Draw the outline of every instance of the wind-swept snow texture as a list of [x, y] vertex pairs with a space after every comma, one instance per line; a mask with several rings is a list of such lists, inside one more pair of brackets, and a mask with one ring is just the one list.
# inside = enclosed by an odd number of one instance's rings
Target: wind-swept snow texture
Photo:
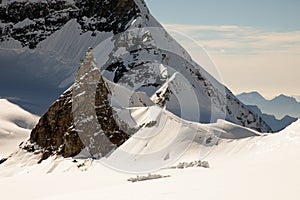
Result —
[[0, 99], [0, 160], [8, 156], [14, 151], [18, 149], [18, 145], [22, 142], [29, 138], [30, 133], [31, 129], [35, 126], [39, 118], [39, 117], [28, 112], [24, 110], [18, 106], [12, 103], [5, 99]]
[[[292, 200], [299, 200], [299, 170], [300, 164], [299, 159], [300, 153], [299, 149], [300, 139], [300, 123], [296, 122], [280, 133], [260, 136], [253, 132], [256, 136], [252, 136], [242, 139], [221, 139], [205, 159], [209, 162], [210, 168], [161, 169], [155, 173], [169, 178], [132, 183], [126, 181], [134, 175], [116, 171], [103, 165], [98, 160], [64, 159], [54, 156], [37, 165], [36, 162], [41, 158], [37, 155], [23, 151], [16, 152], [9, 160], [0, 165], [0, 176], [6, 176], [0, 180], [0, 187], [5, 189], [1, 191], [2, 197], [8, 197], [12, 199], [89, 199], [141, 199], [174, 199], [195, 198], [200, 196], [204, 199], [245, 200], [259, 199], [270, 200], [281, 200], [286, 198]], [[165, 144], [163, 140], [153, 140], [149, 143], [148, 148], [143, 146], [138, 140], [133, 139], [120, 148], [147, 153], [151, 152]], [[177, 162], [191, 162], [199, 159], [199, 153], [202, 147], [195, 141]], [[237, 130], [249, 132], [242, 127], [226, 122], [226, 130]], [[141, 156], [134, 159], [124, 160], [123, 165], [140, 163]], [[180, 143], [190, 139], [182, 137], [182, 141], [173, 140], [173, 153]], [[162, 152], [160, 160], [169, 158]], [[18, 192], [12, 193], [15, 188], [18, 188]], [[219, 122], [213, 127], [217, 130]], [[133, 147], [136, 142], [137, 148]], [[202, 125], [203, 128], [208, 125]]]

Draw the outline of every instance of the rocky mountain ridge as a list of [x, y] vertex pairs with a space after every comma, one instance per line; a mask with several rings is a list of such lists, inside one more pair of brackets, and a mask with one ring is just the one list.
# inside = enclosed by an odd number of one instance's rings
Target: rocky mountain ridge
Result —
[[249, 106], [249, 108], [250, 108], [256, 113], [271, 127], [274, 132], [278, 132], [284, 129], [290, 125], [298, 120], [298, 119], [287, 115], [281, 119], [278, 119], [273, 115], [261, 113], [263, 112], [258, 107], [254, 105], [255, 106]]
[[37, 44], [44, 40], [56, 31], [62, 28], [66, 23], [72, 19], [76, 19], [81, 28], [82, 33], [91, 31], [91, 36], [95, 37], [97, 35], [97, 31], [104, 32], [112, 32], [115, 34], [125, 31], [128, 23], [132, 18], [137, 16], [140, 12], [133, 0], [112, 1], [100, 0], [75, 0], [74, 2], [62, 0], [55, 1], [49, 0], [43, 1], [12, 1], [0, 6], [0, 16], [1, 22], [0, 31], [1, 35], [0, 39], [2, 42], [11, 38], [21, 43], [23, 47], [27, 46], [31, 49], [35, 48]]

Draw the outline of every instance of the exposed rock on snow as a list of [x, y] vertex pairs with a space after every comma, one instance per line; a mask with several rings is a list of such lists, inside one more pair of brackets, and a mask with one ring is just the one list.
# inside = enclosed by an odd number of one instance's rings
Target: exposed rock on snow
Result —
[[[43, 148], [43, 155], [42, 160], [47, 158], [55, 152], [64, 156], [65, 157], [74, 156], [78, 154], [84, 146], [83, 145], [77, 133], [74, 128], [73, 124], [72, 107], [72, 90], [69, 90], [59, 97], [59, 98], [40, 119], [37, 125], [32, 131], [30, 137], [30, 143], [26, 144], [24, 148], [30, 151], [40, 150], [39, 148]], [[38, 149], [37, 150], [36, 145], [38, 145]]]
[[[211, 152], [206, 158], [212, 166], [209, 170], [203, 168], [173, 169], [161, 169], [154, 174], [168, 175], [172, 177], [133, 183], [126, 181], [129, 177], [136, 178], [136, 177], [103, 166], [99, 160], [78, 160], [75, 164], [72, 158], [64, 159], [58, 156], [54, 156], [37, 165], [38, 156], [24, 151], [18, 152], [0, 166], [0, 176], [5, 178], [0, 178], [0, 187], [5, 189], [1, 190], [1, 196], [13, 199], [54, 199], [94, 199], [98, 197], [105, 199], [139, 199], [147, 194], [147, 198], [160, 200], [169, 199], [186, 199], [187, 193], [191, 197], [202, 197], [206, 199], [218, 200], [222, 199], [231, 200], [238, 200], [242, 199], [249, 200], [257, 199], [274, 200], [281, 200], [285, 198], [292, 200], [298, 200], [299, 194], [299, 189], [300, 147], [300, 123], [296, 122], [278, 134], [272, 134], [262, 137], [253, 137], [237, 140], [222, 140]], [[181, 161], [190, 162], [198, 159], [201, 146], [192, 145], [189, 151], [185, 152]], [[249, 192], [249, 188], [255, 186], [254, 192]], [[16, 188], [20, 188], [20, 192], [13, 192]], [[158, 145], [162, 145], [164, 141], [160, 141]], [[178, 147], [177, 143], [173, 143], [174, 147]], [[83, 166], [78, 168], [78, 164]]]
[[74, 120], [75, 130], [79, 135], [83, 143], [93, 157], [101, 157], [106, 155], [114, 149], [124, 143], [129, 137], [127, 134], [120, 129], [114, 117], [114, 112], [110, 104], [111, 92], [102, 77], [95, 61], [92, 49], [89, 49], [81, 66], [78, 70], [75, 83], [73, 87], [72, 110]]
[[170, 167], [170, 169], [182, 169], [194, 167], [198, 167], [209, 168], [209, 163], [206, 161], [202, 161], [198, 160], [200, 161], [188, 162], [181, 162], [176, 166]]
[[[75, 156], [80, 153], [83, 148], [87, 147], [92, 156], [103, 156], [110, 152], [113, 148], [119, 146], [128, 139], [128, 135], [122, 132], [119, 128], [113, 117], [113, 111], [109, 104], [110, 100], [109, 98], [110, 92], [106, 84], [100, 74], [93, 56], [91, 48], [86, 54], [82, 64], [78, 70], [76, 81], [75, 85], [67, 91], [54, 103], [40, 120], [36, 127], [33, 130], [30, 137], [30, 143], [23, 148], [34, 152], [34, 146], [37, 145], [43, 149], [43, 155], [42, 160], [47, 158], [51, 155], [55, 153], [59, 154], [65, 157]], [[109, 141], [104, 141], [109, 139]]]
[[0, 165], [3, 163], [8, 159], [6, 158], [4, 158], [0, 160]]
[[135, 178], [129, 178], [127, 181], [135, 183], [135, 182], [146, 181], [157, 179], [165, 178], [170, 177], [171, 177], [170, 175], [166, 175], [154, 174], [149, 174], [146, 176], [138, 176]]

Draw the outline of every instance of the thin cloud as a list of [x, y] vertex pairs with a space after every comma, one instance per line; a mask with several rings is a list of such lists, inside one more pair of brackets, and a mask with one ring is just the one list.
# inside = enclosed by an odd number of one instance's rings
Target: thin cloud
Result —
[[167, 29], [174, 30], [190, 36], [210, 52], [233, 53], [246, 53], [251, 54], [255, 53], [259, 54], [277, 51], [283, 53], [300, 54], [300, 31], [286, 32], [280, 32], [268, 31], [261, 29], [252, 27], [236, 26], [201, 26], [193, 25], [171, 24], [163, 24]]

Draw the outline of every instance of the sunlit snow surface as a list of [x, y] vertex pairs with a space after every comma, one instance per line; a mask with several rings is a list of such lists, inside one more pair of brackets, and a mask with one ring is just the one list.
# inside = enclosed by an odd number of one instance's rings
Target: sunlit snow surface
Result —
[[[166, 144], [163, 137], [159, 135], [153, 135], [145, 129], [126, 142], [108, 158], [128, 167], [139, 167], [143, 164], [148, 166], [156, 162], [162, 162], [166, 159], [171, 159], [177, 152], [181, 152], [181, 145], [191, 139], [192, 128], [199, 130], [190, 146], [178, 160], [174, 161], [173, 166], [182, 161], [188, 162], [198, 160], [205, 149], [196, 137], [208, 130], [222, 138], [214, 148], [209, 148], [208, 155], [203, 159], [209, 162], [211, 168], [168, 169], [167, 166], [154, 172], [155, 174], [168, 175], [172, 177], [135, 183], [126, 180], [137, 175], [118, 171], [105, 166], [101, 160], [81, 159], [64, 159], [60, 157], [53, 156], [39, 164], [40, 155], [25, 152], [21, 150], [15, 152], [9, 160], [0, 165], [0, 184], [2, 197], [12, 199], [182, 199], [200, 197], [204, 199], [228, 199], [232, 200], [239, 199], [264, 199], [277, 200], [288, 199], [295, 200], [299, 198], [300, 139], [300, 122], [296, 122], [280, 133], [269, 135], [261, 135], [254, 131], [220, 120], [216, 124], [206, 125], [184, 121], [166, 111], [162, 111], [154, 106], [146, 108], [137, 108], [132, 111], [132, 117], [142, 121], [153, 120], [159, 114], [163, 115], [162, 122], [169, 124], [163, 127], [161, 131], [175, 138], [170, 144]], [[135, 155], [124, 158], [117, 158], [118, 153], [122, 149]], [[158, 157], [144, 161], [145, 157], [138, 155], [154, 153]], [[17, 188], [18, 192], [13, 192]]]
[[[150, 105], [145, 108], [131, 108], [127, 114], [122, 108], [118, 111], [125, 116], [132, 115], [132, 123], [142, 124], [156, 120], [155, 126], [141, 129], [130, 139], [108, 157], [100, 160], [82, 159], [72, 158], [64, 159], [58, 156], [53, 156], [39, 164], [41, 154], [26, 152], [22, 150], [16, 150], [19, 143], [29, 137], [30, 130], [39, 118], [5, 102], [4, 107], [0, 109], [0, 125], [1, 131], [0, 152], [7, 156], [9, 152], [14, 152], [8, 160], [0, 165], [0, 199], [131, 199], [213, 199], [220, 200], [261, 199], [266, 200], [299, 199], [300, 139], [300, 122], [296, 122], [285, 130], [275, 135], [262, 135], [254, 131], [220, 120], [213, 124], [207, 125], [183, 120], [171, 113], [156, 106]], [[3, 48], [9, 47], [19, 49], [15, 54], [22, 55], [21, 60], [32, 53], [36, 59], [26, 62], [29, 66], [33, 63], [47, 63], [44, 68], [43, 73], [49, 76], [48, 66], [55, 64], [53, 70], [68, 77], [73, 77], [72, 73], [63, 73], [67, 65], [78, 66], [68, 58], [81, 58], [81, 53], [86, 51], [89, 46], [95, 46], [95, 54], [100, 66], [104, 65], [110, 53], [114, 47], [110, 38], [113, 33], [101, 33], [95, 39], [90, 39], [88, 33], [79, 35], [78, 24], [71, 19], [62, 30], [58, 31], [38, 46], [39, 51], [35, 52], [19, 50], [20, 44], [14, 40], [1, 44]], [[172, 39], [168, 36], [160, 37], [165, 33], [154, 29], [153, 36], [159, 47], [180, 56], [186, 60], [192, 62], [186, 52]], [[167, 178], [135, 183], [128, 182], [127, 179], [137, 175], [125, 171], [149, 171], [155, 169], [155, 174], [171, 175]], [[200, 159], [209, 161], [210, 168], [169, 169], [170, 164], [175, 165], [179, 162], [188, 162]], [[140, 25], [152, 27], [160, 27], [157, 21], [150, 15], [150, 22], [145, 21], [146, 12], [144, 5], [139, 5], [143, 17], [135, 19], [130, 26], [134, 28]], [[60, 77], [54, 77], [61, 87], [65, 87], [72, 82], [72, 78]], [[112, 99], [112, 103], [116, 110], [124, 105], [124, 100], [117, 97]], [[199, 69], [216, 89], [219, 84], [203, 70]], [[180, 77], [176, 76], [164, 86], [176, 86]], [[232, 106], [233, 116], [237, 115], [241, 108], [234, 104]], [[114, 56], [118, 57], [125, 53], [124, 49], [120, 49], [115, 52]], [[122, 166], [123, 172], [112, 169], [112, 166]], [[205, 99], [201, 87], [197, 87], [202, 100]], [[141, 94], [137, 94], [136, 98], [147, 99]], [[211, 135], [212, 139], [212, 145], [206, 143]], [[49, 63], [49, 55], [56, 57]], [[6, 57], [10, 56], [11, 52], [2, 55]], [[64, 57], [56, 56], [65, 53]], [[162, 70], [167, 66], [159, 66]], [[40, 82], [34, 82], [35, 87]], [[117, 87], [113, 90], [123, 90]], [[26, 19], [25, 24], [31, 22]], [[95, 45], [102, 41], [100, 46]], [[48, 89], [42, 88], [48, 93]], [[5, 109], [9, 110], [6, 115]], [[172, 62], [177, 63], [176, 59]], [[19, 137], [10, 137], [14, 135]]]
[[39, 117], [28, 112], [24, 110], [18, 106], [13, 104], [5, 99], [0, 99], [0, 159], [5, 157], [9, 155], [13, 151], [17, 149], [20, 143], [28, 138], [32, 128], [33, 128], [38, 121]]

